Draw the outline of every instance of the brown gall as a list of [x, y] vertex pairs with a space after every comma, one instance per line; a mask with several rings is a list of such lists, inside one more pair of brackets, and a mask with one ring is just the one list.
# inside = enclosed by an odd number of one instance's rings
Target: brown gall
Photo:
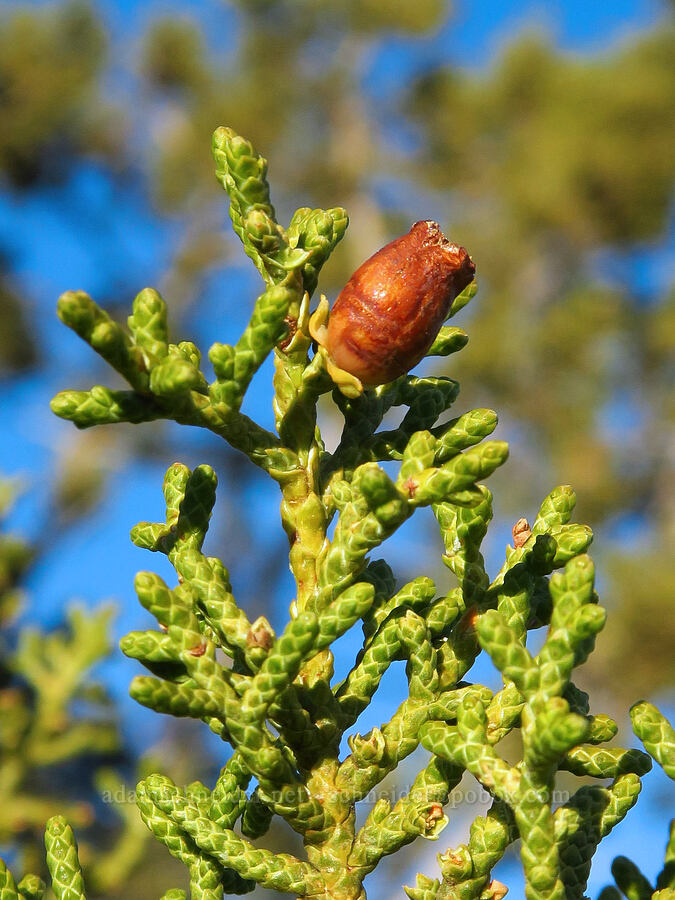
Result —
[[447, 240], [436, 222], [427, 220], [415, 223], [407, 234], [392, 241], [364, 262], [350, 278], [333, 305], [322, 342], [333, 364], [358, 379], [366, 386], [390, 382], [419, 363], [432, 344], [449, 312], [452, 302], [474, 279], [475, 267], [466, 250]]

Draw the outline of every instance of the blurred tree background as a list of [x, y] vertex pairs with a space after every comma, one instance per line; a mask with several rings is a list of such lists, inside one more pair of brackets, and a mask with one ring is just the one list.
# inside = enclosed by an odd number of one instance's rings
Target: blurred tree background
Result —
[[[628, 705], [641, 695], [671, 704], [675, 673], [675, 576], [667, 553], [675, 535], [672, 404], [675, 291], [667, 266], [672, 259], [675, 122], [675, 27], [669, 7], [652, 6], [650, 21], [580, 53], [562, 47], [546, 30], [517, 15], [484, 66], [473, 61], [464, 23], [470, 3], [438, 0], [235, 0], [162, 6], [139, 0], [117, 4], [43, 3], [7, 5], [0, 15], [0, 376], [4, 379], [0, 467], [5, 475], [23, 471], [28, 488], [17, 520], [43, 554], [21, 625], [42, 615], [53, 626], [63, 613], [57, 598], [98, 586], [90, 601], [110, 594], [118, 566], [114, 541], [137, 520], [119, 512], [139, 497], [139, 518], [153, 518], [148, 504], [170, 459], [215, 463], [220, 475], [217, 542], [251, 597], [250, 614], [270, 613], [270, 596], [287, 606], [286, 545], [276, 519], [263, 564], [246, 551], [255, 544], [260, 482], [237, 455], [209, 440], [161, 424], [72, 435], [67, 425], [51, 420], [46, 401], [55, 390], [92, 384], [98, 364], [55, 320], [56, 293], [82, 287], [120, 317], [146, 282], [163, 291], [178, 330], [202, 343], [227, 339], [229, 323], [244, 321], [257, 286], [226, 226], [226, 203], [214, 179], [209, 140], [215, 126], [229, 123], [269, 158], [274, 199], [284, 219], [300, 205], [345, 205], [352, 219], [345, 240], [323, 275], [321, 287], [332, 298], [359, 262], [419, 218], [437, 218], [448, 235], [468, 248], [477, 264], [480, 292], [467, 325], [471, 344], [446, 370], [462, 384], [461, 410], [480, 404], [500, 411], [501, 433], [512, 445], [511, 463], [496, 476], [499, 556], [515, 519], [532, 513], [554, 484], [571, 483], [579, 495], [579, 520], [591, 524], [609, 623], [587, 667], [584, 687], [612, 704], [622, 722]], [[194, 778], [194, 762], [180, 758], [185, 729], [162, 735], [177, 765]], [[139, 617], [126, 569], [121, 613], [135, 628]], [[148, 897], [148, 868], [124, 890], [124, 897]], [[91, 553], [89, 581], [80, 576], [96, 531], [105, 548]], [[484, 13], [486, 31], [499, 3], [476, 3], [473, 18]], [[427, 573], [439, 574], [439, 549], [429, 539]], [[115, 672], [117, 697], [126, 692], [128, 666]], [[128, 554], [130, 572], [155, 563]], [[424, 570], [410, 559], [412, 576]]]

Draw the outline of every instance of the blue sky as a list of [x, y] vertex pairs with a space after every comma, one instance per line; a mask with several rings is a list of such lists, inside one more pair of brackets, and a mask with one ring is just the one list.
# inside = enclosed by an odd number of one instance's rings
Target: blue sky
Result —
[[[19, 477], [25, 485], [13, 522], [29, 537], [43, 537], [48, 527], [48, 490], [59, 453], [72, 438], [71, 426], [50, 415], [47, 402], [59, 388], [82, 385], [82, 372], [90, 369], [92, 351], [58, 322], [54, 311], [56, 297], [65, 289], [83, 287], [94, 296], [109, 295], [111, 283], [156, 285], [181, 234], [181, 221], [158, 220], [141, 193], [121, 190], [94, 164], [83, 164], [65, 185], [43, 189], [20, 200], [0, 191], [0, 245], [8, 247], [16, 261], [16, 279], [32, 300], [46, 365], [38, 372], [4, 384], [0, 416], [0, 472]], [[150, 623], [132, 594], [133, 575], [141, 568], [152, 568], [172, 580], [167, 562], [131, 546], [127, 532], [139, 520], [161, 516], [161, 482], [164, 469], [173, 459], [127, 464], [113, 473], [103, 504], [55, 542], [29, 576], [26, 619], [48, 627], [57, 622], [71, 597], [91, 606], [113, 597], [121, 608], [114, 627], [116, 636]], [[524, 28], [547, 29], [558, 45], [571, 53], [599, 52], [660, 20], [665, 4], [647, 1], [527, 3], [515, 1], [456, 3], [456, 17], [435, 36], [412, 41], [392, 36], [378, 45], [364, 79], [372, 97], [384, 97], [414, 72], [441, 58], [472, 68], [487, 65], [510, 38]], [[648, 875], [654, 872], [665, 841], [665, 815], [659, 807], [670, 786], [658, 772], [648, 777], [638, 812], [605, 842], [593, 871], [591, 896], [606, 882], [609, 862], [616, 853], [627, 850]], [[111, 26], [114, 39], [120, 45], [155, 15], [189, 7], [190, 15], [206, 22], [214, 37], [225, 19], [219, 2], [161, 3], [128, 0], [98, 3]], [[162, 735], [160, 717], [137, 708], [126, 698], [128, 682], [139, 669], [117, 653], [99, 673], [120, 702], [126, 731], [138, 751]], [[233, 340], [247, 300], [258, 292], [257, 276], [243, 257], [228, 274], [227, 290], [232, 312], [227, 325], [233, 332], [218, 338]], [[251, 531], [259, 521], [276, 520], [279, 501], [273, 488], [255, 480], [236, 515], [246, 516]], [[391, 714], [391, 695], [403, 692], [403, 675], [399, 669], [358, 726], [362, 733]], [[426, 554], [426, 533], [406, 527], [388, 551], [398, 559], [416, 559]], [[213, 338], [208, 325], [221, 302], [222, 284], [211, 281], [205, 287], [203, 305], [194, 323], [206, 341]], [[187, 464], [208, 461], [212, 440], [192, 431], [181, 438]], [[255, 381], [250, 412], [270, 422], [267, 386], [268, 366]], [[508, 536], [507, 523], [496, 521], [490, 536], [488, 558], [494, 572]], [[280, 627], [285, 615], [278, 600], [287, 595], [287, 583], [277, 588], [271, 619]], [[662, 259], [656, 255], [642, 271], [645, 278], [660, 284]], [[232, 568], [243, 595], [251, 572], [242, 560]], [[345, 639], [340, 659], [346, 661], [356, 653], [355, 636]], [[425, 872], [435, 872], [434, 854], [448, 845], [443, 838], [428, 857]], [[487, 667], [478, 667], [475, 678], [492, 677]], [[225, 13], [226, 20], [236, 26], [236, 15]], [[110, 260], [106, 247], [113, 246], [117, 257]], [[127, 86], [117, 85], [123, 99]], [[218, 551], [217, 534], [210, 549]]]

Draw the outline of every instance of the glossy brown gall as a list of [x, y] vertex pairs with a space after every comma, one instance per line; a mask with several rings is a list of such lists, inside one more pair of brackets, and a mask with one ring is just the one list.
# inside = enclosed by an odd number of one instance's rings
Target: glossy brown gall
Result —
[[421, 221], [414, 224], [409, 233], [389, 243], [364, 262], [350, 278], [331, 309], [323, 343], [334, 365], [356, 377], [366, 386], [389, 382], [408, 371], [424, 357], [446, 318], [453, 300], [474, 279], [475, 267], [465, 249], [447, 240], [436, 221]]

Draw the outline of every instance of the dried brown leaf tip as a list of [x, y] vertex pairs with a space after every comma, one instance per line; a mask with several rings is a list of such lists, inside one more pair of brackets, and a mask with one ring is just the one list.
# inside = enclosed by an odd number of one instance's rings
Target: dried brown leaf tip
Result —
[[427, 220], [415, 223], [407, 234], [389, 243], [364, 262], [351, 277], [334, 303], [327, 322], [327, 302], [323, 301], [311, 324], [312, 335], [326, 352], [329, 371], [339, 385], [343, 386], [330, 367], [347, 374], [360, 388], [390, 382], [418, 364], [429, 349], [448, 314], [452, 302], [474, 279], [475, 267], [466, 250], [447, 240], [436, 222]]
[[508, 892], [508, 888], [502, 883], [493, 879], [490, 883], [488, 890], [492, 892], [488, 896], [493, 900], [502, 900]]
[[425, 824], [428, 831], [433, 829], [438, 822], [443, 819], [444, 815], [442, 805], [438, 803], [433, 803], [429, 809], [425, 819]]
[[522, 517], [514, 524], [512, 531], [513, 542], [516, 549], [521, 548], [527, 542], [531, 535], [531, 528], [526, 518]]
[[266, 617], [261, 616], [252, 624], [247, 636], [247, 643], [249, 647], [261, 647], [265, 650], [269, 650], [274, 642], [275, 634]]

